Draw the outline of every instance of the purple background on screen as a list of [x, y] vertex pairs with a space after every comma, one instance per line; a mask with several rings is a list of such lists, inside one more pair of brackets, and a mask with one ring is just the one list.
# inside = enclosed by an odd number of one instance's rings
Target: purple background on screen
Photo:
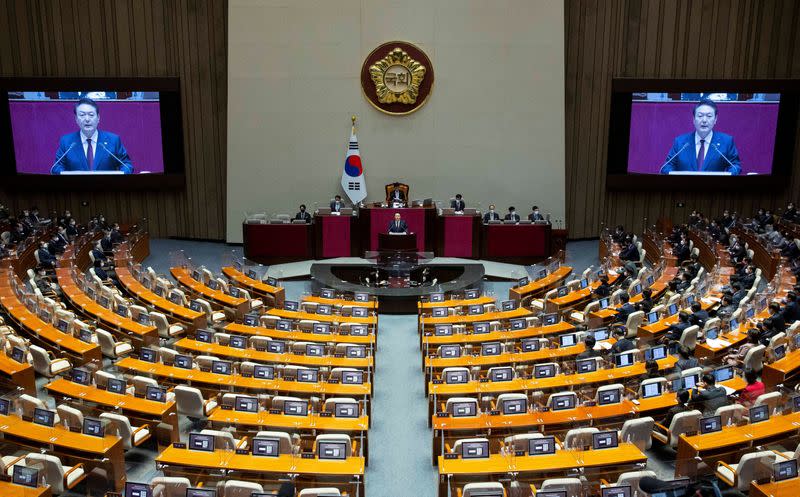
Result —
[[[49, 174], [50, 168], [56, 158], [59, 140], [62, 135], [78, 131], [73, 110], [76, 101], [53, 100], [55, 101], [10, 101], [10, 108], [13, 138], [18, 173], [33, 174]], [[100, 112], [100, 122], [97, 129], [111, 132], [119, 136], [134, 166], [134, 173], [149, 171], [153, 173], [164, 173], [162, 146], [160, 107], [159, 101], [98, 101]]]
[[[627, 173], [638, 174], [659, 174], [659, 169], [667, 159], [675, 137], [694, 131], [692, 114], [695, 102], [640, 102], [632, 103], [630, 136]], [[748, 103], [718, 103], [718, 119], [713, 129], [733, 136], [734, 142], [738, 150], [743, 174], [751, 173], [771, 174], [779, 103]]]

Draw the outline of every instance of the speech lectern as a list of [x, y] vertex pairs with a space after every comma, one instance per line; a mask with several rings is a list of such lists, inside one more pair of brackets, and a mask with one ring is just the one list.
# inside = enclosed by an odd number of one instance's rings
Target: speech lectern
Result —
[[413, 252], [417, 251], [417, 238], [415, 233], [401, 234], [378, 233], [378, 252], [382, 252], [386, 251], [390, 252], [394, 251]]

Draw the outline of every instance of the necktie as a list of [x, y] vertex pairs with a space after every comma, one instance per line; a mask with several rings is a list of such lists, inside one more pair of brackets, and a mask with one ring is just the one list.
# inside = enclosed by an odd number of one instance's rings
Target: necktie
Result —
[[704, 139], [700, 139], [700, 148], [697, 157], [697, 169], [698, 171], [702, 170], [702, 169], [705, 153]]
[[396, 221], [395, 224], [395, 226], [398, 230], [399, 228], [399, 221]]
[[89, 138], [87, 138], [87, 160], [89, 168], [89, 170], [93, 170], [93, 162], [94, 156], [93, 158], [92, 140]]

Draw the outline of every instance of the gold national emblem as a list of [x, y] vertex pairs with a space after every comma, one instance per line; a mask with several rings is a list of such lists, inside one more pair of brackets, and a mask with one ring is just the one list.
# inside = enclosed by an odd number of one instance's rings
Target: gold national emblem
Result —
[[397, 46], [389, 52], [385, 57], [377, 61], [369, 67], [370, 76], [375, 85], [376, 94], [380, 103], [387, 104], [398, 103], [411, 105], [415, 104], [419, 95], [419, 90], [426, 73], [426, 67], [409, 56], [409, 54]]

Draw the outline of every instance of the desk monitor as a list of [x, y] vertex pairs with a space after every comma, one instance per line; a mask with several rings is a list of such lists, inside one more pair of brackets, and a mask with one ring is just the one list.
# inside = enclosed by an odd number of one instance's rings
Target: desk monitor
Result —
[[538, 271], [537, 275], [537, 279], [542, 279], [546, 278], [548, 274], [548, 270], [546, 268]]
[[580, 281], [580, 289], [584, 289], [588, 287], [589, 286], [589, 282], [588, 278], [582, 278]]
[[[502, 490], [497, 490], [487, 489], [483, 490], [479, 489], [476, 491], [470, 491], [470, 497], [505, 497], [505, 492]], [[538, 497], [542, 492], [537, 492]]]
[[477, 412], [477, 406], [476, 402], [452, 402], [452, 413], [453, 417], [469, 417], [476, 416]]
[[269, 365], [261, 365], [259, 364], [254, 366], [253, 371], [253, 377], [260, 379], [274, 379], [274, 367]]
[[296, 379], [298, 382], [313, 383], [318, 382], [318, 370], [307, 368], [302, 369], [298, 369]]
[[364, 385], [364, 371], [343, 371], [342, 374], [342, 385]]
[[347, 459], [348, 454], [346, 453], [347, 445], [345, 441], [325, 441], [318, 443], [318, 456], [320, 460], [324, 459], [343, 460]]
[[618, 433], [615, 429], [610, 431], [605, 431], [593, 434], [592, 439], [592, 448], [595, 450], [614, 448], [618, 447]]
[[192, 450], [211, 452], [215, 451], [215, 438], [213, 435], [196, 433], [189, 433], [188, 448]]
[[91, 330], [85, 328], [81, 328], [78, 332], [78, 339], [86, 343], [92, 343], [93, 337]]
[[510, 322], [510, 326], [511, 330], [521, 330], [526, 328], [527, 324], [526, 320], [524, 319], [511, 319]]
[[540, 343], [539, 339], [533, 338], [525, 339], [521, 340], [522, 352], [532, 352], [540, 350]]
[[108, 298], [102, 295], [98, 297], [97, 301], [99, 305], [107, 309], [109, 308], [110, 302]]
[[648, 313], [647, 318], [648, 323], [651, 324], [655, 323], [659, 321], [658, 312], [656, 311], [652, 311]]
[[316, 334], [330, 334], [330, 323], [314, 323], [312, 329], [313, 333]]
[[162, 286], [158, 285], [156, 285], [153, 291], [159, 297], [163, 297], [165, 292], [164, 288]]
[[501, 406], [502, 413], [505, 415], [521, 414], [527, 412], [527, 398], [520, 398], [516, 399], [504, 399]]
[[589, 334], [591, 332], [597, 342], [607, 340], [611, 337], [608, 328], [596, 328], [598, 329], [589, 330]]
[[554, 377], [556, 373], [556, 369], [555, 365], [551, 364], [535, 364], [534, 367], [534, 378], [545, 378]]
[[652, 274], [647, 276], [646, 281], [647, 287], [651, 287], [654, 284], [655, 280], [654, 276]]
[[751, 306], [747, 308], [745, 314], [746, 318], [749, 319], [753, 318], [755, 315], [755, 308], [754, 308]]
[[0, 398], [0, 415], [8, 415], [10, 410], [10, 400], [6, 398]]
[[298, 311], [299, 309], [299, 303], [296, 301], [289, 300], [285, 300], [284, 303], [284, 310], [291, 311]]
[[102, 420], [93, 418], [85, 417], [83, 423], [82, 433], [84, 434], [102, 438], [104, 435], [104, 428]]
[[216, 374], [228, 375], [232, 374], [232, 364], [230, 361], [212, 360], [211, 371]]
[[734, 377], [734, 370], [732, 366], [724, 366], [714, 370], [713, 373], [715, 378], [715, 382], [719, 383], [730, 380]]
[[278, 281], [276, 278], [272, 277], [267, 277], [266, 281], [269, 286], [272, 286], [277, 287], [278, 285]]
[[196, 300], [193, 300], [189, 302], [189, 307], [192, 311], [199, 312], [203, 312], [203, 308], [201, 303]]
[[617, 368], [629, 366], [634, 364], [635, 360], [634, 356], [635, 352], [624, 352], [614, 356], [614, 363]]
[[553, 411], [556, 411], [574, 409], [576, 406], [576, 399], [575, 395], [569, 394], [564, 395], [553, 395], [550, 401]]
[[437, 324], [434, 329], [434, 336], [451, 336], [453, 333], [453, 328], [452, 324]]
[[491, 369], [489, 377], [490, 381], [495, 382], [511, 381], [514, 376], [512, 367], [508, 366], [509, 367], [495, 367]]
[[594, 358], [587, 358], [589, 359], [576, 360], [576, 370], [579, 374], [583, 374], [593, 372], [597, 370], [597, 360]]
[[343, 402], [335, 403], [334, 414], [335, 417], [346, 418], [357, 418], [359, 415], [359, 407], [357, 403]]
[[345, 356], [348, 358], [366, 358], [366, 347], [362, 345], [348, 345], [345, 349]]
[[798, 334], [794, 336], [794, 348], [795, 350], [800, 349], [800, 334]]
[[284, 403], [284, 415], [304, 416], [308, 416], [308, 404], [306, 401], [292, 400], [285, 400]]
[[76, 368], [71, 371], [71, 381], [83, 385], [89, 385], [91, 381], [91, 374], [87, 370], [80, 368]]
[[127, 306], [118, 304], [116, 308], [116, 313], [120, 316], [124, 318], [127, 318], [128, 314], [128, 310]]
[[730, 331], [734, 331], [738, 329], [739, 328], [739, 324], [737, 319], [733, 318], [731, 318], [729, 322], [729, 327]]
[[56, 327], [59, 331], [63, 332], [67, 332], [69, 325], [67, 321], [63, 319], [59, 319], [56, 325]]
[[559, 321], [559, 314], [557, 313], [552, 313], [548, 314], [544, 314], [542, 317], [542, 322], [544, 326], [548, 326], [557, 324]]
[[[539, 438], [533, 438], [529, 439], [528, 450], [529, 455], [540, 455], [555, 454], [556, 449], [555, 436], [546, 436]], [[535, 495], [540, 495], [540, 491]]]
[[708, 416], [700, 419], [699, 424], [699, 430], [700, 434], [705, 434], [720, 431], [722, 430], [721, 416]]
[[268, 340], [267, 343], [267, 351], [271, 353], [281, 354], [286, 351], [286, 342], [278, 340]]
[[354, 307], [351, 312], [351, 316], [354, 317], [363, 318], [367, 318], [369, 313], [369, 309], [365, 307]]
[[142, 483], [126, 482], [124, 489], [123, 497], [152, 497], [152, 490], [149, 483]]
[[798, 476], [798, 459], [792, 459], [779, 462], [773, 464], [774, 481], [778, 482], [799, 477]]
[[158, 402], [166, 402], [166, 390], [167, 389], [150, 385], [151, 386], [147, 386], [146, 390], [145, 399]]
[[182, 295], [174, 291], [169, 293], [168, 298], [167, 296], [168, 301], [176, 305], [181, 305], [182, 303]]
[[489, 443], [487, 439], [482, 441], [466, 441], [461, 443], [461, 455], [462, 459], [468, 459], [489, 458], [490, 455], [489, 450]]
[[616, 404], [621, 402], [621, 392], [617, 388], [612, 390], [606, 390], [599, 392], [598, 397], [598, 405], [604, 405]]
[[354, 295], [354, 301], [357, 302], [368, 302], [369, 300], [369, 294], [364, 292], [355, 292]]
[[256, 271], [252, 269], [248, 269], [245, 274], [248, 278], [257, 280], [258, 278], [257, 273]]
[[324, 345], [316, 343], [311, 344], [307, 344], [305, 350], [305, 355], [310, 356], [320, 357], [324, 355], [325, 349]]
[[620, 486], [606, 487], [601, 489], [601, 497], [631, 497], [632, 493], [631, 489], [631, 485], [618, 485]]
[[637, 295], [641, 293], [642, 293], [642, 287], [641, 283], [639, 283], [635, 285], [631, 294], [632, 295]]
[[606, 309], [609, 305], [609, 299], [607, 298], [601, 298], [599, 302], [599, 306], [601, 310]]
[[711, 340], [716, 339], [719, 335], [719, 329], [716, 327], [709, 329], [705, 331], [704, 335], [706, 340], [713, 339]]
[[468, 307], [468, 315], [479, 315], [484, 313], [484, 306], [480, 304], [470, 304]]
[[557, 297], [562, 297], [566, 296], [569, 292], [569, 290], [567, 286], [559, 286], [556, 291]]
[[326, 299], [334, 299], [335, 297], [335, 290], [331, 288], [324, 288], [320, 290], [320, 297]]
[[127, 386], [125, 381], [117, 378], [110, 378], [107, 380], [107, 384], [106, 388], [108, 392], [119, 394], [124, 394]]
[[779, 360], [784, 358], [786, 353], [786, 344], [784, 343], [773, 348], [773, 353], [775, 360]]
[[321, 315], [331, 315], [332, 313], [332, 306], [328, 304], [319, 304], [316, 310], [316, 314]]
[[257, 437], [252, 439], [252, 453], [254, 456], [277, 457], [280, 455], [279, 449], [280, 445], [280, 440], [276, 438]]
[[139, 356], [140, 360], [151, 363], [157, 362], [157, 354], [155, 350], [148, 348], [141, 348]]
[[445, 294], [442, 292], [434, 292], [436, 293], [431, 293], [429, 296], [429, 302], [434, 303], [444, 302], [445, 298]]
[[529, 282], [530, 282], [528, 277], [522, 277], [524, 278], [519, 278], [517, 281], [517, 287], [523, 287], [529, 284]]
[[481, 356], [495, 356], [501, 354], [501, 346], [500, 342], [485, 342], [481, 344]]
[[461, 356], [461, 347], [458, 345], [443, 345], [439, 350], [440, 357], [445, 358], [457, 358]]
[[186, 369], [192, 369], [193, 365], [193, 360], [191, 356], [179, 354], [174, 357], [174, 366], [179, 368]]
[[219, 290], [220, 286], [219, 282], [216, 280], [212, 279], [208, 281], [207, 285], [210, 289], [215, 291]]
[[446, 307], [435, 307], [431, 309], [431, 311], [432, 317], [436, 318], [443, 317], [447, 317], [448, 315], [448, 308]]
[[769, 420], [770, 416], [769, 405], [758, 405], [760, 406], [753, 407], [749, 409], [749, 419], [751, 424], [753, 424], [764, 421]]
[[501, 302], [501, 310], [504, 311], [511, 311], [517, 309], [518, 307], [519, 302], [516, 300], [506, 300]]
[[39, 471], [37, 468], [24, 466], [18, 464], [13, 466], [12, 482], [15, 484], [34, 488], [38, 487], [39, 477]]
[[258, 316], [253, 314], [248, 313], [244, 315], [243, 320], [243, 324], [247, 326], [257, 326], [258, 324]]
[[186, 488], [186, 497], [217, 497], [216, 488]]
[[468, 289], [464, 291], [464, 299], [466, 300], [470, 300], [479, 298], [480, 294], [480, 290], [478, 289]]
[[[46, 310], [42, 309], [39, 314], [41, 320], [47, 322], [45, 323], [50, 323], [52, 318], [50, 313]], [[107, 308], [107, 304], [103, 306]]]
[[570, 333], [570, 334], [559, 335], [559, 344], [561, 348], [566, 347], [573, 346], [577, 343], [577, 338], [575, 334]]
[[649, 383], [642, 386], [642, 398], [650, 398], [662, 395], [662, 382], [652, 382], [654, 383]]
[[445, 371], [445, 383], [450, 384], [461, 384], [468, 383], [469, 379], [469, 375], [467, 371], [461, 370], [454, 371]]
[[33, 416], [33, 422], [40, 425], [51, 427], [53, 427], [55, 422], [55, 412], [47, 409], [35, 408]]
[[136, 322], [144, 326], [150, 326], [151, 324], [151, 320], [149, 316], [147, 314], [143, 313], [139, 313], [136, 318]]
[[675, 303], [669, 305], [667, 311], [667, 315], [670, 316], [675, 315], [678, 311], [678, 305]]
[[196, 270], [192, 270], [191, 274], [191, 278], [197, 281], [201, 281], [202, 279], [201, 274], [199, 270], [195, 269]]
[[667, 346], [663, 345], [659, 345], [647, 349], [643, 352], [646, 360], [655, 360], [655, 361], [663, 359], [667, 357]]
[[243, 336], [236, 335], [232, 335], [229, 339], [229, 346], [233, 348], [242, 349], [247, 349], [247, 338]]
[[792, 398], [792, 408], [794, 412], [800, 412], [800, 395], [797, 395]]
[[694, 295], [692, 294], [691, 294], [686, 297], [685, 302], [687, 307], [694, 303], [695, 301], [696, 300]]
[[683, 383], [683, 388], [688, 389], [696, 387], [700, 380], [700, 374], [694, 374], [682, 377]]

